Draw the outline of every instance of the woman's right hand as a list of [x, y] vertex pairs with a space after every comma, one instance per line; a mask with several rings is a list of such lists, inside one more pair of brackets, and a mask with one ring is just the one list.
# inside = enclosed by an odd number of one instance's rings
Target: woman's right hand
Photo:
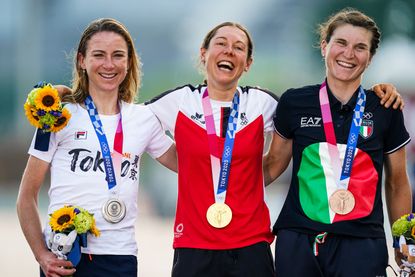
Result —
[[76, 270], [75, 269], [70, 261], [59, 259], [56, 256], [56, 255], [49, 251], [47, 251], [39, 258], [39, 262], [40, 266], [46, 277], [51, 277], [70, 276], [74, 274]]

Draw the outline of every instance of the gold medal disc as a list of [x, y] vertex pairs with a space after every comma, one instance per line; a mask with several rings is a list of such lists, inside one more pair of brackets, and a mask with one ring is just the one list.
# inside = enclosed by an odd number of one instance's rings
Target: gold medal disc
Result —
[[213, 203], [208, 209], [206, 215], [208, 221], [210, 225], [216, 228], [223, 228], [227, 226], [230, 222], [232, 219], [232, 212], [230, 208], [227, 204], [223, 203]]
[[329, 201], [329, 205], [333, 212], [337, 214], [344, 215], [350, 213], [353, 209], [355, 205], [355, 199], [353, 195], [349, 190], [343, 189], [338, 189], [330, 196]]

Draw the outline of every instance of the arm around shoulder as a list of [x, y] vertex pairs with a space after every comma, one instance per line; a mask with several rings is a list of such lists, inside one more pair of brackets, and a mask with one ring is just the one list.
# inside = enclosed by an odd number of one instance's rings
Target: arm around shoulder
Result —
[[175, 172], [178, 172], [177, 161], [177, 155], [176, 146], [174, 142], [170, 147], [164, 154], [157, 158], [157, 161], [167, 168]]
[[393, 109], [398, 109], [403, 110], [405, 104], [403, 99], [393, 84], [385, 84], [381, 83], [383, 84], [377, 84], [375, 85], [371, 88], [375, 93], [381, 99], [380, 103], [386, 107], [386, 108], [393, 107]]

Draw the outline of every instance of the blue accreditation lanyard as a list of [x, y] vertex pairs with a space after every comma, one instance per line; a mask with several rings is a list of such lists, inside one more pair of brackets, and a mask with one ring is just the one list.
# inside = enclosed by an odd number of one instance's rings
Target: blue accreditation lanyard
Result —
[[[85, 104], [87, 108], [90, 119], [93, 126], [96, 134], [99, 141], [102, 154], [104, 162], [104, 167], [106, 175], [106, 179], [108, 184], [109, 191], [117, 185], [116, 180], [116, 175], [110, 150], [100, 117], [91, 97], [88, 95], [85, 100]], [[120, 113], [120, 118], [118, 123], [117, 132], [114, 141], [114, 146], [122, 144], [123, 135], [122, 134], [122, 127], [121, 110]], [[117, 139], [120, 137], [118, 134], [121, 129], [121, 139]], [[122, 154], [122, 148], [121, 151]]]
[[[336, 178], [340, 188], [347, 189], [351, 173], [354, 156], [359, 134], [359, 130], [362, 122], [362, 116], [365, 108], [366, 100], [366, 96], [362, 86], [359, 86], [358, 98], [355, 107], [352, 121], [348, 137], [344, 159], [339, 178]], [[339, 160], [340, 156], [338, 150], [334, 130], [326, 85], [324, 81], [320, 88], [319, 96], [324, 128], [326, 139], [329, 144], [329, 153], [334, 172], [340, 172], [340, 167]], [[337, 177], [340, 173], [336, 173]]]
[[364, 112], [366, 101], [366, 95], [361, 85], [359, 88], [358, 98], [355, 107], [352, 121], [348, 138], [346, 150], [342, 168], [340, 179], [342, 181], [350, 178], [354, 156], [355, 151], [359, 135], [360, 128], [362, 121], [362, 117]]

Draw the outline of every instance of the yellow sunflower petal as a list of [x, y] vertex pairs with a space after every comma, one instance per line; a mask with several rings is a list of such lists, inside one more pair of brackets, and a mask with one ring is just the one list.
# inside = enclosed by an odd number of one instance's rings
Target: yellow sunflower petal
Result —
[[52, 214], [50, 218], [49, 223], [53, 231], [60, 232], [62, 232], [71, 228], [73, 228], [74, 220], [76, 213], [75, 215], [74, 207], [70, 207], [66, 206], [57, 210], [53, 213]]
[[51, 126], [51, 131], [53, 132], [57, 132], [63, 129], [68, 123], [71, 116], [70, 112], [65, 108], [63, 108], [61, 117], [58, 118], [55, 124]]
[[56, 89], [49, 85], [42, 88], [41, 88], [37, 91], [36, 96], [34, 99], [35, 105], [37, 109], [40, 109], [46, 111], [46, 112], [59, 109], [60, 105], [60, 101], [59, 97], [58, 92]]
[[41, 126], [41, 124], [39, 122], [39, 117], [38, 117], [35, 109], [27, 102], [24, 105], [25, 114], [30, 124], [37, 128], [40, 128]]

